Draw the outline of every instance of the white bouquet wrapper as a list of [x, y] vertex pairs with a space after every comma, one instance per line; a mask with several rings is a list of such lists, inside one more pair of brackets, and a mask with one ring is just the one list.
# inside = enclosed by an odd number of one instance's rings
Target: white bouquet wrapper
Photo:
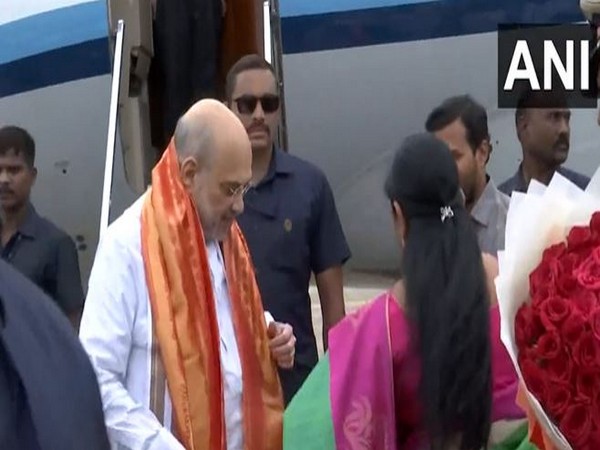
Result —
[[[506, 224], [505, 249], [498, 253], [499, 274], [495, 281], [501, 320], [501, 339], [509, 354], [522, 384], [526, 386], [518, 362], [518, 349], [516, 344], [514, 323], [517, 312], [522, 304], [530, 301], [529, 290], [529, 275], [541, 262], [543, 253], [546, 248], [565, 240], [573, 226], [588, 225], [593, 213], [600, 210], [600, 167], [594, 175], [586, 190], [582, 190], [560, 174], [556, 173], [547, 187], [535, 180], [530, 183], [527, 193], [512, 192]], [[540, 424], [559, 450], [573, 450], [562, 434], [549, 418], [535, 397], [527, 390], [526, 394], [531, 408]]]

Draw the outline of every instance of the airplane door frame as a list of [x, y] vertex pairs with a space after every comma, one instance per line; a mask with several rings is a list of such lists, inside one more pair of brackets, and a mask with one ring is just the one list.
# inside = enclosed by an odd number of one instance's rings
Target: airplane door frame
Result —
[[266, 60], [271, 63], [275, 71], [278, 82], [278, 87], [280, 98], [280, 125], [278, 129], [277, 141], [279, 148], [287, 152], [288, 150], [288, 143], [285, 100], [284, 80], [283, 71], [283, 57], [281, 25], [281, 21], [279, 11], [279, 0], [264, 0], [263, 5], [263, 54]]

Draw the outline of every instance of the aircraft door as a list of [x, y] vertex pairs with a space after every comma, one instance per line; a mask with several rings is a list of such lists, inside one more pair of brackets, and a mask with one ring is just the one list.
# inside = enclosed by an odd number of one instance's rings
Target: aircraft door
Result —
[[263, 3], [263, 21], [264, 25], [263, 40], [263, 57], [273, 65], [279, 84], [279, 92], [281, 100], [280, 106], [281, 112], [281, 122], [278, 130], [277, 145], [286, 152], [288, 148], [286, 118], [284, 81], [283, 64], [283, 55], [281, 27], [281, 23], [279, 11], [279, 0], [265, 0]]
[[151, 169], [157, 160], [157, 153], [151, 143], [150, 112], [148, 85], [148, 76], [154, 52], [152, 34], [152, 9], [151, 0], [108, 0], [108, 14], [112, 47], [114, 53], [114, 38], [118, 20], [123, 20], [125, 24], [118, 113], [118, 127], [123, 155], [125, 177], [132, 189], [139, 194], [143, 193], [150, 183]]
[[[150, 183], [152, 168], [172, 136], [164, 136], [163, 126], [164, 78], [152, 64], [156, 55], [154, 29], [154, 14], [153, 3], [170, 0], [107, 0], [112, 44], [114, 49], [114, 36], [118, 20], [124, 20], [125, 26], [122, 71], [119, 97], [118, 128], [122, 147], [126, 178], [131, 187], [138, 193], [142, 193]], [[285, 130], [285, 112], [283, 91], [282, 52], [278, 1], [273, 0], [266, 3], [262, 0], [225, 0], [225, 13], [222, 19], [218, 60], [218, 73], [215, 92], [218, 98], [224, 99], [224, 88], [226, 75], [231, 66], [242, 56], [251, 53], [256, 53], [266, 57], [275, 67], [280, 83], [280, 92], [282, 100], [282, 125], [280, 129], [278, 143], [284, 149], [288, 148]], [[265, 56], [265, 46], [270, 54]], [[190, 104], [197, 100], [190, 98]]]

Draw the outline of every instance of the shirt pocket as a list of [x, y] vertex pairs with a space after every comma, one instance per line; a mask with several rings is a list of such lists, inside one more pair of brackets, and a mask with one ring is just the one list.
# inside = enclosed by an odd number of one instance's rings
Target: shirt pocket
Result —
[[307, 220], [303, 218], [283, 217], [277, 217], [272, 225], [273, 238], [270, 255], [274, 267], [280, 270], [292, 272], [300, 270], [304, 270], [309, 260], [309, 247], [307, 231]]

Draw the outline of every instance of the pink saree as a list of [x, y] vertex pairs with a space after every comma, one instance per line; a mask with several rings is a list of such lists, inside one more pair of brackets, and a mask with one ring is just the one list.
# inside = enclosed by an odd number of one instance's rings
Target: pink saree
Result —
[[[412, 450], [426, 444], [426, 437], [419, 431], [420, 411], [417, 390], [420, 376], [418, 358], [410, 349], [408, 323], [400, 306], [389, 292], [385, 292], [348, 316], [332, 329], [329, 335], [329, 349], [287, 408], [284, 415], [284, 450], [330, 450]], [[516, 404], [517, 377], [499, 338], [498, 317], [493, 308], [490, 312], [493, 356], [494, 402], [492, 415], [494, 420], [509, 420], [525, 417]], [[527, 439], [527, 428], [525, 424], [489, 448], [495, 450], [533, 450]]]
[[329, 346], [332, 416], [336, 448], [352, 450], [373, 449], [392, 450], [396, 448], [396, 435], [394, 387], [390, 322], [390, 309], [400, 309], [388, 293], [384, 293], [349, 316], [330, 332]]

